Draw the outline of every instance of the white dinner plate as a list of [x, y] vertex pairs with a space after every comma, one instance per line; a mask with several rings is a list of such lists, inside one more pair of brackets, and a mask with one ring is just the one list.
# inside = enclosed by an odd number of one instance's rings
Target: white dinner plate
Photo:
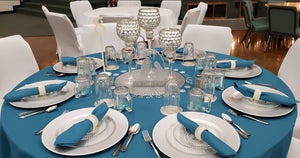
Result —
[[[277, 117], [285, 115], [293, 111], [294, 107], [289, 107], [274, 103], [262, 101], [256, 102], [251, 99], [253, 98], [246, 97], [243, 95], [232, 86], [224, 90], [222, 94], [223, 101], [229, 106], [241, 112], [255, 116], [264, 117]], [[267, 87], [255, 85], [243, 85], [251, 88], [256, 89], [260, 89], [261, 91], [274, 93], [286, 96], [285, 94], [277, 90]]]
[[261, 74], [262, 72], [262, 70], [258, 65], [254, 64], [253, 65], [249, 67], [245, 67], [232, 70], [226, 69], [225, 73], [225, 77], [234, 78], [252, 78], [257, 76]]
[[[75, 83], [68, 81], [67, 82], [67, 84], [59, 91], [52, 92], [42, 96], [37, 96], [39, 95], [22, 98], [21, 100], [10, 102], [10, 104], [16, 107], [21, 108], [38, 108], [45, 107], [56, 104], [60, 103], [70, 98], [74, 95], [74, 89]], [[30, 88], [37, 87], [41, 85], [54, 84], [58, 84], [66, 81], [67, 80], [47, 80], [38, 82], [28, 84], [18, 89]]]
[[[208, 157], [212, 158], [221, 157], [211, 147], [202, 141], [195, 140], [193, 135], [188, 135], [184, 126], [180, 124], [177, 120], [177, 114], [173, 114], [165, 117], [158, 122], [155, 126], [152, 133], [154, 142], [159, 149], [165, 154], [170, 157], [177, 158], [185, 158], [183, 157], [196, 158], [202, 157], [206, 158]], [[236, 151], [238, 151], [240, 144], [240, 137], [232, 126], [220, 118], [209, 114], [197, 112], [182, 112], [183, 115], [192, 120], [198, 124], [206, 127], [215, 135], [220, 139], [227, 144]]]
[[[70, 74], [76, 74], [77, 72], [77, 67], [74, 65], [69, 64], [63, 65], [63, 63], [61, 62], [56, 63], [53, 67], [53, 68], [56, 72]], [[103, 65], [103, 61], [101, 59], [97, 58], [93, 58], [95, 61], [96, 62], [95, 69], [98, 69], [102, 67]]]
[[45, 128], [42, 134], [41, 139], [43, 144], [48, 150], [57, 154], [69, 156], [79, 156], [91, 154], [102, 151], [112, 146], [118, 142], [126, 133], [128, 129], [128, 121], [126, 117], [121, 113], [113, 109], [109, 109], [105, 116], [99, 123], [96, 129], [85, 136], [76, 146], [72, 147], [58, 147], [54, 145], [57, 136], [69, 128], [74, 124], [79, 122], [85, 119], [89, 115], [90, 115], [94, 108], [83, 108], [81, 109], [75, 110], [60, 116], [51, 121]]

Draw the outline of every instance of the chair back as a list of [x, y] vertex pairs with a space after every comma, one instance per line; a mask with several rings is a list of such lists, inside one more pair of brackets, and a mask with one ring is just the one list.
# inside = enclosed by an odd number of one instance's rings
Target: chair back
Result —
[[[32, 50], [27, 42], [19, 35], [15, 35], [7, 37], [1, 38], [0, 39], [0, 72], [2, 77], [0, 77], [0, 98], [2, 99], [4, 95], [13, 89], [16, 85], [20, 83], [20, 82], [39, 70], [39, 68], [34, 56]], [[1, 103], [0, 106], [2, 105]]]
[[198, 24], [202, 24], [206, 14], [208, 6], [208, 4], [203, 2], [200, 2], [197, 7], [198, 8], [200, 8], [200, 13], [198, 19], [196, 23]]
[[286, 6], [280, 6], [270, 5], [268, 10], [269, 28], [269, 33], [271, 34], [287, 36], [291, 36], [296, 37], [296, 28], [298, 27], [299, 23], [299, 14], [296, 7]]
[[184, 32], [183, 31], [181, 47], [183, 47], [186, 42], [191, 42], [194, 44], [194, 48], [197, 49], [206, 51], [210, 51], [228, 55], [230, 55], [230, 53], [233, 37], [232, 38], [231, 28], [229, 27], [218, 26], [204, 25], [195, 25], [189, 24], [186, 28]]
[[243, 0], [242, 6], [244, 15], [244, 19], [245, 21], [246, 27], [251, 28], [253, 28], [253, 23], [252, 25], [253, 17], [253, 10], [252, 1], [250, 0]]
[[89, 1], [73, 1], [71, 2], [70, 3], [70, 8], [73, 16], [76, 22], [77, 26], [78, 27], [82, 27], [84, 25], [93, 23], [85, 16], [84, 17], [84, 12], [92, 10], [92, 7]]
[[181, 5], [182, 7], [181, 1], [177, 0], [178, 1], [174, 0], [162, 0], [160, 7], [163, 8], [169, 9], [173, 11], [173, 13], [176, 18], [177, 20], [180, 14], [181, 8]]
[[188, 24], [197, 24], [198, 19], [200, 14], [200, 8], [192, 8], [194, 9], [189, 9], [186, 13], [183, 19], [181, 26], [181, 32], [183, 33]]
[[139, 0], [118, 0], [117, 5], [119, 7], [136, 6], [141, 6], [141, 1]]
[[[103, 46], [103, 51], [104, 51], [106, 46], [111, 45], [112, 45], [115, 47], [116, 51], [120, 51], [121, 49], [125, 47], [125, 42], [121, 40], [118, 36], [116, 32], [116, 23], [103, 23], [104, 28], [105, 26], [105, 31], [101, 34]], [[88, 54], [92, 53], [96, 53], [101, 51], [100, 42], [100, 35], [94, 31], [95, 26], [93, 25], [85, 25], [84, 27], [83, 25], [82, 36], [81, 34], [83, 45], [89, 45], [85, 43], [88, 42], [92, 42], [93, 44], [92, 46], [90, 43], [89, 47], [85, 47], [84, 53], [85, 52], [89, 52]]]
[[64, 56], [78, 57], [83, 55], [83, 49], [81, 45], [79, 43], [79, 39], [78, 39], [74, 28], [73, 25], [68, 17], [64, 14], [56, 13], [48, 11], [48, 10], [45, 6], [41, 6], [43, 11], [46, 16], [49, 23], [55, 36], [57, 44], [57, 52], [59, 56], [59, 57]]

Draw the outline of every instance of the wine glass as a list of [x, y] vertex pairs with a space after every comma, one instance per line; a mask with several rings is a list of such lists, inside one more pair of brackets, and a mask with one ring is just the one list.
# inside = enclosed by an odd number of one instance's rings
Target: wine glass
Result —
[[158, 27], [158, 26], [160, 22], [160, 14], [158, 8], [140, 8], [138, 12], [138, 14], [137, 18], [141, 27], [146, 30], [146, 36], [148, 43], [148, 48], [151, 49], [151, 43], [154, 36], [154, 32], [153, 30]]
[[125, 49], [129, 55], [130, 56], [129, 63], [129, 69], [128, 71], [130, 74], [131, 77], [131, 72], [132, 56], [132, 52], [134, 48], [133, 45], [134, 43], [138, 38], [140, 34], [140, 29], [138, 21], [133, 19], [120, 19], [122, 20], [118, 21], [116, 28], [116, 30], [118, 37], [124, 41], [125, 41]]
[[163, 49], [170, 66], [169, 69], [169, 79], [172, 78], [173, 78], [172, 73], [172, 64], [173, 60], [175, 57], [176, 53], [175, 53], [178, 48], [180, 47], [182, 39], [180, 30], [176, 28], [164, 28], [166, 29], [161, 29], [159, 35], [159, 42], [162, 48]]

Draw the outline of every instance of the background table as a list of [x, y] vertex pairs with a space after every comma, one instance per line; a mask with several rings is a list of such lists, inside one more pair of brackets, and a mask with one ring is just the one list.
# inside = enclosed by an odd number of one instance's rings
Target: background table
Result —
[[[3, 158], [10, 157], [16, 158], [23, 157], [41, 157], [45, 158], [52, 157], [65, 157], [53, 153], [47, 150], [42, 144], [40, 135], [34, 135], [34, 132], [42, 128], [49, 122], [61, 114], [65, 110], [73, 110], [88, 107], [93, 107], [95, 95], [85, 98], [72, 98], [66, 101], [56, 110], [50, 113], [46, 113], [33, 116], [23, 119], [19, 119], [18, 113], [29, 110], [16, 108], [4, 102], [2, 107], [1, 122], [2, 126], [1, 131], [1, 154]], [[296, 107], [290, 114], [281, 117], [271, 118], [262, 118], [271, 123], [267, 126], [245, 118], [232, 117], [234, 121], [240, 125], [252, 134], [247, 141], [241, 138], [241, 144], [238, 153], [238, 157], [257, 158], [273, 158], [286, 157], [292, 135], [294, 123], [297, 115]], [[149, 99], [136, 97], [133, 100], [133, 112], [123, 112], [128, 120], [130, 126], [137, 122], [141, 124], [141, 131], [147, 129], [151, 134], [156, 123], [164, 117], [160, 112], [160, 108], [163, 104], [163, 97], [159, 98], [154, 97]], [[141, 132], [134, 136], [128, 148], [127, 152], [120, 152], [119, 157], [129, 158], [142, 157], [155, 157], [155, 154], [149, 144], [144, 141]], [[225, 88], [232, 86], [234, 82], [242, 83], [243, 81], [272, 83], [280, 91], [290, 96], [293, 96], [288, 87], [276, 76], [270, 72], [262, 68], [262, 74], [257, 77], [250, 79], [235, 79], [225, 78]], [[221, 95], [222, 91], [217, 90], [215, 95], [219, 98], [212, 105], [212, 109], [210, 114], [220, 117], [222, 112], [226, 114], [229, 107], [222, 101]], [[51, 66], [42, 70], [21, 82], [16, 88], [20, 87], [33, 82], [54, 79], [58, 77], [47, 77], [41, 75], [49, 71], [53, 71]], [[194, 67], [183, 67], [180, 61], [176, 61], [173, 68], [186, 73], [193, 77], [193, 82], [195, 77]], [[112, 154], [117, 144], [101, 152], [86, 156], [84, 157], [113, 157]], [[186, 106], [188, 102], [188, 91], [185, 93], [181, 93], [181, 105], [184, 111], [187, 110]], [[64, 80], [74, 81], [75, 75], [71, 75], [57, 78]], [[111, 72], [122, 74], [120, 70], [127, 70], [127, 65], [120, 64], [120, 69]], [[219, 54], [216, 55], [218, 59], [230, 58], [237, 59], [233, 57]], [[97, 53], [94, 57], [101, 57]], [[102, 71], [102, 69], [97, 72]]]

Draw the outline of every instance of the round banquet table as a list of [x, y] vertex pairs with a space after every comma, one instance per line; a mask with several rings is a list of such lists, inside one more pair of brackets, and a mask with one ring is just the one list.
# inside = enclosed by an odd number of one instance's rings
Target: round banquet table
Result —
[[[15, 158], [24, 157], [28, 158], [33, 157], [41, 157], [45, 158], [52, 157], [65, 157], [48, 151], [43, 145], [41, 139], [41, 135], [36, 135], [33, 133], [46, 125], [52, 120], [58, 116], [65, 110], [74, 110], [87, 107], [93, 107], [95, 98], [95, 95], [84, 98], [71, 98], [63, 103], [59, 108], [52, 112], [35, 115], [27, 118], [20, 119], [17, 114], [29, 110], [14, 107], [5, 101], [2, 106], [1, 123], [1, 156], [4, 158], [10, 157]], [[244, 118], [232, 116], [232, 119], [252, 134], [247, 140], [240, 137], [241, 144], [236, 156], [243, 158], [285, 158], [288, 151], [297, 114], [296, 107], [292, 112], [284, 116], [271, 118], [261, 118], [271, 123], [266, 125]], [[133, 97], [133, 112], [123, 112], [131, 125], [138, 122], [141, 126], [141, 131], [147, 129], [151, 135], [154, 127], [158, 121], [162, 119], [164, 115], [160, 113], [160, 108], [163, 104], [163, 97], [159, 98]], [[272, 73], [262, 67], [262, 72], [259, 76], [249, 79], [240, 79], [224, 78], [225, 89], [232, 86], [234, 82], [242, 83], [243, 81], [271, 83], [280, 91], [288, 95], [293, 97], [293, 95], [285, 83]], [[138, 134], [134, 136], [126, 152], [120, 152], [119, 157], [129, 158], [144, 157], [151, 158], [156, 156], [150, 145], [144, 141], [140, 131]], [[56, 79], [67, 80], [74, 82], [75, 75], [71, 75], [62, 77], [51, 77], [41, 75], [49, 71], [53, 71], [53, 65], [34, 74], [20, 83], [14, 88], [18, 88], [27, 84], [39, 81]], [[220, 117], [222, 113], [228, 113], [229, 106], [224, 103], [221, 96], [222, 91], [216, 90], [217, 101], [212, 104], [212, 108], [210, 114]], [[173, 68], [184, 72], [193, 78], [193, 82], [195, 82], [195, 74], [194, 67], [185, 67], [181, 65], [181, 61], [175, 61]], [[105, 150], [89, 155], [85, 155], [85, 157], [113, 157], [112, 154], [118, 143]], [[188, 96], [187, 92], [181, 94], [181, 105], [183, 111], [187, 111], [186, 106], [188, 102]], [[239, 59], [234, 57], [215, 53], [218, 59]], [[127, 70], [127, 65], [120, 63], [120, 69], [111, 72], [122, 74], [121, 70]], [[100, 58], [100, 54], [93, 54], [91, 56]], [[162, 153], [160, 154], [164, 157], [168, 157]], [[102, 72], [101, 68], [98, 72]]]
[[[146, 7], [133, 6], [130, 6], [126, 7], [103, 7], [99, 8], [89, 11], [85, 12], [84, 14], [91, 22], [93, 18], [101, 16], [106, 17], [127, 17], [135, 19], [137, 19], [138, 10], [141, 8], [148, 8]], [[177, 19], [174, 15], [172, 10], [164, 8], [158, 8], [160, 13], [160, 23], [158, 27], [158, 28], [162, 28], [173, 27], [177, 25]]]

